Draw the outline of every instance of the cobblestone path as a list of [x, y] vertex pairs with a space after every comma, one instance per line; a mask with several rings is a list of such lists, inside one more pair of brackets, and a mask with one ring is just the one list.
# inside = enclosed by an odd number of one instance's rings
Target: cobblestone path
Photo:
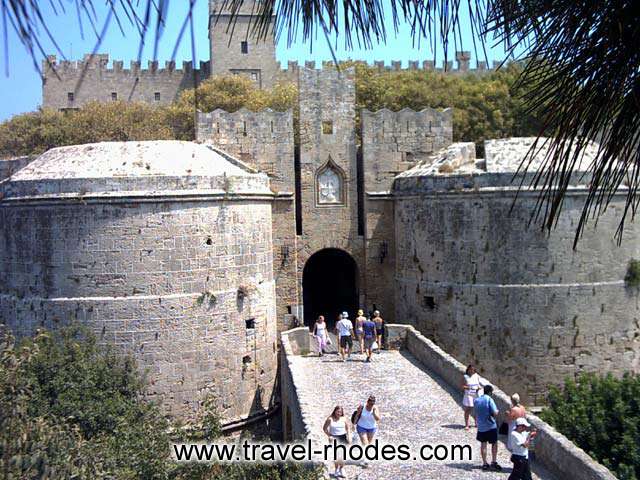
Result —
[[[502, 472], [482, 472], [479, 443], [475, 441], [476, 430], [465, 431], [463, 427], [463, 413], [460, 404], [460, 393], [452, 390], [437, 377], [433, 377], [409, 352], [385, 351], [375, 355], [372, 363], [365, 363], [363, 355], [354, 354], [351, 361], [342, 363], [336, 355], [293, 357], [293, 372], [305, 420], [313, 427], [312, 440], [323, 444], [326, 440], [321, 426], [336, 404], [342, 405], [348, 418], [359, 403], [363, 403], [370, 394], [375, 394], [382, 418], [377, 437], [381, 442], [411, 445], [412, 453], [417, 452], [422, 444], [471, 445], [473, 453], [473, 460], [417, 463], [412, 462], [400, 463], [383, 462], [371, 463], [368, 468], [348, 464], [343, 471], [348, 478], [361, 480], [376, 479], [449, 479], [506, 479], [511, 471], [510, 454], [500, 442], [498, 462], [504, 467]], [[534, 465], [534, 478], [547, 480], [554, 478]]]

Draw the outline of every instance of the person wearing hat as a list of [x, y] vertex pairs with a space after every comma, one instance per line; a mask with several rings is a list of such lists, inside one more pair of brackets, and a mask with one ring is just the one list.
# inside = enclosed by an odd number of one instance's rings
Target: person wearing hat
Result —
[[526, 430], [531, 426], [526, 419], [522, 417], [515, 420], [515, 429], [512, 433], [512, 450], [511, 460], [514, 466], [512, 472], [507, 480], [532, 480], [529, 462], [529, 447], [532, 440], [538, 433], [534, 430], [530, 432]]
[[340, 353], [343, 362], [346, 361], [346, 354], [350, 357], [353, 344], [352, 336], [353, 334], [353, 327], [352, 323], [348, 318], [347, 312], [343, 312], [339, 317], [339, 320], [336, 325], [336, 329], [338, 336]]
[[365, 353], [364, 339], [364, 335], [363, 324], [367, 320], [362, 309], [357, 311], [357, 316], [355, 320], [355, 331], [356, 337], [359, 341], [360, 345], [360, 352]]

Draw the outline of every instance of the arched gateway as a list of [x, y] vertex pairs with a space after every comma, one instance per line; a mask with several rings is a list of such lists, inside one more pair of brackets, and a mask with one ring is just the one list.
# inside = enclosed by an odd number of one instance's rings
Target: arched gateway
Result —
[[339, 249], [329, 248], [318, 251], [309, 258], [305, 265], [303, 273], [303, 285], [304, 319], [306, 325], [311, 325], [319, 315], [324, 315], [327, 322], [332, 328], [339, 313], [346, 310], [352, 319], [358, 307], [358, 271], [356, 262], [349, 254]]

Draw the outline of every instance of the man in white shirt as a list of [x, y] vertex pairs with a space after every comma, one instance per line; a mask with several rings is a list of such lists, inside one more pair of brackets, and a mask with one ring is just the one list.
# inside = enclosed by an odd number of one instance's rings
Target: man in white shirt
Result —
[[514, 465], [512, 472], [507, 480], [532, 480], [529, 462], [529, 453], [528, 449], [532, 440], [538, 433], [534, 430], [528, 433], [527, 428], [531, 426], [525, 418], [517, 418], [515, 427], [511, 437], [511, 450], [512, 454], [511, 459]]
[[353, 343], [353, 324], [348, 318], [347, 312], [343, 312], [340, 316], [340, 320], [336, 323], [336, 329], [339, 339], [340, 354], [343, 362], [346, 361], [346, 357], [347, 353], [350, 356]]

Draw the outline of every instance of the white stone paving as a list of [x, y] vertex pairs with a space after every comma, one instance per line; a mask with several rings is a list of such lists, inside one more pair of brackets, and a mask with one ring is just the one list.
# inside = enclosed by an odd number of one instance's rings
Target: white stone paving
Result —
[[[412, 452], [418, 452], [416, 445], [431, 444], [451, 444], [471, 445], [473, 454], [473, 461], [455, 461], [416, 463], [392, 463], [388, 462], [372, 463], [368, 468], [352, 465], [346, 466], [344, 472], [348, 478], [364, 480], [371, 479], [506, 479], [511, 471], [510, 454], [501, 442], [499, 448], [499, 462], [503, 467], [503, 473], [481, 471], [481, 465], [479, 444], [475, 440], [476, 430], [464, 431], [463, 426], [463, 415], [458, 392], [452, 390], [438, 378], [433, 378], [412, 355], [405, 351], [384, 351], [374, 357], [373, 363], [365, 363], [361, 354], [355, 354], [352, 361], [342, 363], [335, 354], [322, 357], [294, 357], [292, 369], [305, 419], [312, 427], [312, 439], [316, 442], [326, 442], [326, 437], [322, 432], [323, 422], [337, 404], [342, 406], [349, 417], [359, 402], [364, 402], [369, 394], [375, 394], [382, 417], [379, 426], [378, 438], [383, 442], [396, 444], [405, 443], [412, 446]], [[547, 480], [554, 477], [536, 467], [534, 478]]]

